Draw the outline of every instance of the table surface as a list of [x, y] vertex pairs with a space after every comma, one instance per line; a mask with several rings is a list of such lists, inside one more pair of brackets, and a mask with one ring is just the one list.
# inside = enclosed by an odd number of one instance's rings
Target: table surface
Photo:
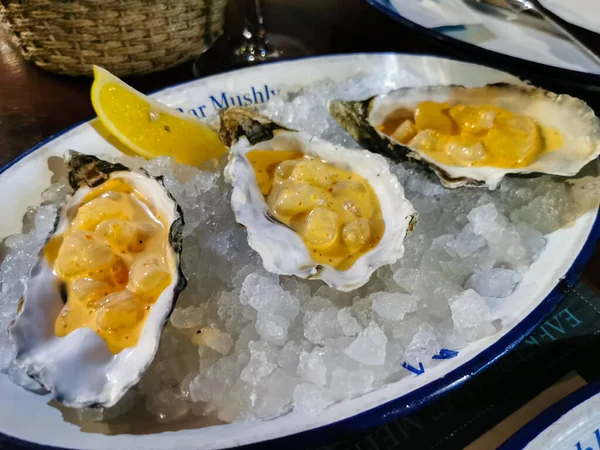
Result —
[[[371, 6], [363, 0], [262, 0], [265, 20], [269, 32], [283, 34], [299, 39], [314, 55], [340, 53], [389, 51], [438, 55], [464, 59], [465, 55], [458, 55], [446, 44], [434, 38], [422, 35], [410, 28], [396, 22]], [[91, 119], [94, 115], [89, 97], [91, 78], [62, 76], [46, 72], [23, 60], [18, 51], [12, 44], [8, 30], [0, 24], [0, 166], [5, 164], [44, 139], [79, 122]], [[190, 63], [155, 74], [125, 78], [128, 83], [143, 92], [151, 92], [170, 85], [194, 79]], [[600, 293], [600, 247], [598, 247], [584, 274], [584, 278], [596, 291]], [[227, 11], [226, 35], [233, 36], [241, 29], [241, 15], [236, 2], [230, 2]], [[593, 105], [600, 105], [600, 93], [579, 95]], [[208, 66], [201, 75], [207, 75], [228, 69], [225, 65]], [[535, 79], [535, 73], [525, 74], [515, 73], [531, 79]], [[494, 60], [477, 62], [496, 64]]]

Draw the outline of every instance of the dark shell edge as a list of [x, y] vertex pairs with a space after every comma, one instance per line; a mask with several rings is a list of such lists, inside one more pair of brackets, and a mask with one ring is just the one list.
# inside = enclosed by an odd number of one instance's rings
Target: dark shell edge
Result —
[[232, 146], [242, 137], [246, 137], [251, 145], [272, 139], [278, 130], [285, 131], [296, 131], [272, 120], [250, 108], [232, 107], [219, 111], [220, 123], [219, 136], [223, 144], [228, 147]]
[[117, 171], [131, 171], [131, 169], [119, 163], [111, 163], [92, 155], [83, 154], [72, 150], [65, 152], [64, 160], [68, 167], [68, 177], [69, 183], [73, 190], [77, 190], [80, 186], [85, 185], [89, 187], [95, 187], [105, 182], [109, 177], [110, 173]]
[[387, 157], [396, 162], [403, 162], [409, 159], [419, 162], [422, 166], [436, 175], [444, 187], [451, 188], [466, 186], [482, 186], [484, 182], [462, 177], [453, 178], [444, 170], [421, 159], [418, 154], [408, 147], [381, 135], [367, 120], [375, 97], [362, 101], [353, 101], [331, 100], [328, 104], [328, 110], [330, 114], [338, 123], [344, 129], [364, 148]]

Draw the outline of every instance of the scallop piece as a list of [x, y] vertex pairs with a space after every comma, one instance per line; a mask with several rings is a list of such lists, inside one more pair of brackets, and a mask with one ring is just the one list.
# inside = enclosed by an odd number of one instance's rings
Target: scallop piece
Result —
[[[120, 164], [113, 164], [89, 155], [69, 151], [65, 156], [69, 171], [69, 179], [73, 192], [59, 210], [55, 228], [41, 252], [26, 284], [23, 305], [8, 331], [16, 349], [15, 363], [54, 395], [59, 402], [72, 407], [95, 406], [112, 406], [138, 381], [151, 362], [157, 350], [161, 332], [186, 281], [180, 267], [183, 220], [181, 209], [159, 180], [142, 171], [134, 171]], [[148, 274], [157, 275], [153, 280], [148, 280]]]
[[[482, 186], [495, 190], [505, 175], [537, 173], [573, 176], [600, 154], [600, 120], [589, 106], [579, 99], [566, 95], [559, 95], [527, 85], [494, 84], [481, 87], [443, 86], [405, 88], [361, 101], [331, 100], [328, 105], [329, 112], [363, 147], [396, 160], [411, 158], [422, 162], [432, 169], [445, 187]], [[515, 148], [513, 159], [501, 165], [489, 164], [485, 158], [486, 147], [492, 144], [499, 148]], [[491, 107], [502, 108], [516, 116], [507, 118], [497, 117]], [[459, 139], [442, 140], [436, 137], [435, 133], [460, 135]], [[436, 152], [445, 154], [444, 160], [432, 156]], [[540, 152], [531, 151], [541, 146], [545, 146], [545, 150]], [[385, 130], [386, 126], [395, 122], [394, 129]], [[416, 114], [417, 108], [423, 110], [423, 115]], [[441, 113], [438, 105], [447, 105]], [[460, 130], [451, 129], [459, 124]]]
[[[415, 210], [404, 196], [403, 189], [396, 177], [390, 172], [388, 162], [382, 156], [363, 150], [355, 150], [339, 147], [303, 132], [290, 129], [248, 109], [231, 108], [221, 112], [221, 139], [230, 149], [230, 159], [225, 171], [225, 177], [233, 187], [231, 202], [236, 219], [247, 231], [249, 245], [261, 256], [264, 267], [272, 273], [322, 280], [330, 286], [343, 291], [353, 290], [365, 284], [378, 267], [392, 263], [401, 258], [404, 252], [403, 240], [415, 223]], [[343, 249], [347, 259], [327, 258], [327, 252], [334, 256], [336, 249]], [[258, 166], [254, 151], [264, 152], [267, 163]], [[368, 191], [372, 191], [375, 200], [369, 203]], [[363, 181], [353, 184], [352, 176]], [[289, 221], [280, 218], [285, 215]]]

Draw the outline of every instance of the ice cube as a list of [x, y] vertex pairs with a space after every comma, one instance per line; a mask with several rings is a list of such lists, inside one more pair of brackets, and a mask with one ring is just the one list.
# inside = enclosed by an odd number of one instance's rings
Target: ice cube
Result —
[[176, 307], [171, 315], [170, 320], [171, 324], [176, 328], [191, 328], [198, 327], [202, 323], [203, 317], [203, 309], [192, 305], [185, 308]]
[[208, 402], [214, 397], [216, 393], [220, 391], [222, 387], [218, 380], [216, 380], [202, 376], [203, 375], [198, 375], [189, 383], [190, 397], [194, 402]]
[[64, 201], [67, 194], [71, 191], [70, 187], [62, 182], [58, 182], [50, 185], [42, 194], [42, 202], [47, 203], [58, 204]]
[[277, 367], [276, 360], [276, 353], [266, 342], [260, 342], [256, 343], [252, 342], [249, 344], [251, 355], [250, 361], [242, 371], [240, 375], [240, 379], [252, 385], [260, 383], [262, 379], [268, 375]]
[[36, 213], [34, 220], [35, 228], [36, 238], [40, 240], [45, 240], [49, 235], [53, 229], [55, 221], [57, 216], [58, 208], [56, 205], [46, 205], [40, 207]]
[[331, 339], [343, 336], [342, 335], [342, 329], [337, 319], [338, 311], [334, 307], [326, 310], [317, 312], [307, 311], [304, 317], [304, 336], [311, 342], [318, 344], [323, 344], [326, 339]]
[[310, 287], [306, 283], [299, 280], [294, 277], [288, 277], [282, 284], [282, 288], [287, 291], [300, 301], [306, 301], [310, 299], [311, 293]]
[[473, 231], [485, 238], [492, 253], [499, 262], [508, 265], [513, 268], [522, 267], [528, 265], [532, 262], [532, 257], [522, 243], [521, 238], [518, 232], [514, 230], [503, 215], [497, 211], [496, 207], [492, 204], [485, 204], [474, 209], [469, 213], [468, 218], [473, 226]]
[[393, 340], [388, 343], [386, 350], [386, 359], [384, 367], [389, 373], [393, 374], [398, 372], [404, 361], [404, 356], [405, 350], [404, 346], [400, 343], [394, 340]]
[[260, 336], [256, 330], [256, 326], [254, 323], [250, 323], [243, 328], [239, 335], [235, 344], [235, 352], [240, 353], [247, 349], [250, 342], [259, 340]]
[[327, 371], [323, 357], [324, 351], [321, 347], [316, 347], [310, 353], [303, 351], [300, 355], [299, 359], [298, 374], [304, 381], [321, 386], [325, 385], [327, 381]]
[[372, 320], [372, 311], [370, 298], [355, 297], [352, 305], [351, 310], [354, 316], [362, 327], [367, 327]]
[[440, 347], [438, 343], [437, 338], [431, 326], [423, 326], [413, 337], [406, 349], [403, 357], [406, 362], [413, 365], [420, 362], [427, 366], [431, 366], [432, 356], [438, 353]]
[[313, 346], [309, 342], [305, 341], [298, 342], [294, 341], [288, 341], [282, 349], [277, 359], [277, 364], [289, 375], [296, 375], [299, 363], [300, 354], [303, 352], [310, 352]]
[[484, 237], [489, 241], [491, 237], [501, 232], [506, 226], [506, 221], [505, 217], [501, 215], [493, 204], [490, 203], [476, 207], [470, 211], [467, 218], [472, 225], [473, 232]]
[[347, 307], [339, 310], [337, 316], [342, 331], [345, 336], [353, 336], [359, 333], [362, 329], [362, 328], [356, 319], [352, 316], [351, 309]]
[[513, 292], [522, 278], [521, 274], [512, 270], [501, 268], [491, 268], [474, 273], [467, 281], [465, 285], [465, 289], [474, 289], [479, 295], [487, 297], [507, 297]]
[[394, 280], [402, 287], [424, 301], [419, 302], [420, 311], [427, 320], [440, 320], [448, 317], [449, 310], [447, 300], [463, 290], [454, 280], [449, 280], [436, 271], [420, 269], [410, 269], [400, 268], [394, 274]]
[[490, 310], [484, 299], [473, 289], [469, 289], [458, 295], [453, 297], [449, 301], [450, 308], [452, 312], [452, 319], [456, 327], [462, 329], [476, 327], [482, 323], [490, 321]]
[[283, 345], [286, 341], [287, 337], [287, 332], [289, 325], [289, 321], [285, 318], [275, 314], [265, 313], [259, 313], [257, 316], [256, 329], [259, 334], [265, 341]]
[[483, 236], [475, 233], [473, 225], [469, 222], [461, 231], [455, 239], [445, 243], [446, 249], [450, 255], [455, 255], [461, 258], [465, 258], [486, 245], [488, 243]]
[[416, 310], [417, 304], [415, 297], [407, 294], [380, 292], [372, 293], [370, 297], [372, 303], [372, 307], [375, 312], [384, 319], [393, 320], [402, 320], [406, 314]]
[[219, 419], [225, 422], [231, 422], [237, 419], [255, 419], [251, 414], [249, 410], [251, 403], [255, 396], [255, 389], [253, 386], [249, 386], [245, 383], [239, 381], [227, 391], [227, 394], [219, 398], [217, 405], [217, 415]]
[[[331, 303], [330, 307], [335, 306], [339, 308], [350, 305], [352, 300], [352, 296], [350, 293], [337, 290], [326, 285], [323, 285], [318, 288], [313, 297], [320, 297], [324, 299]], [[312, 307], [315, 307], [314, 303]]]
[[338, 401], [357, 397], [371, 390], [375, 378], [373, 372], [366, 370], [360, 370], [352, 371], [338, 367], [333, 370], [331, 378], [331, 392], [334, 399]]
[[533, 228], [524, 224], [515, 224], [515, 229], [520, 235], [523, 246], [527, 249], [534, 259], [537, 258], [546, 244], [546, 240], [540, 232]]
[[[10, 340], [6, 331], [3, 332], [0, 331], [0, 372], [6, 371], [10, 366], [13, 360], [14, 356], [14, 352], [12, 344]], [[3, 322], [0, 317], [0, 325]], [[6, 326], [5, 328], [1, 329], [6, 330]]]
[[368, 327], [361, 331], [354, 341], [346, 348], [345, 353], [351, 358], [359, 362], [370, 365], [383, 365], [385, 360], [386, 350], [386, 345], [388, 341], [387, 337], [381, 329], [375, 322], [371, 322]]
[[299, 311], [299, 305], [298, 300], [289, 293], [281, 288], [278, 277], [274, 275], [267, 276], [251, 273], [245, 279], [243, 283], [240, 298], [241, 304], [248, 304], [260, 312], [275, 314], [288, 319], [294, 319]]
[[306, 311], [317, 312], [324, 311], [328, 309], [335, 308], [335, 305], [328, 299], [324, 297], [319, 296], [315, 294], [315, 295], [310, 298], [307, 302], [302, 305], [302, 309], [305, 313]]
[[291, 376], [287, 375], [282, 369], [279, 368], [274, 370], [269, 379], [268, 386], [269, 391], [273, 393], [286, 400], [286, 402], [292, 402], [293, 392], [295, 388], [299, 383], [298, 378]]
[[320, 413], [333, 403], [334, 401], [328, 390], [320, 386], [308, 383], [301, 383], [295, 388], [293, 396], [297, 408], [306, 414], [311, 415], [316, 415]]
[[256, 393], [251, 394], [253, 398], [250, 403], [252, 412], [259, 418], [264, 420], [268, 420], [286, 413], [292, 408], [293, 397], [293, 393], [299, 382], [298, 378], [286, 375], [283, 370], [278, 368], [268, 377], [268, 381], [264, 383]]

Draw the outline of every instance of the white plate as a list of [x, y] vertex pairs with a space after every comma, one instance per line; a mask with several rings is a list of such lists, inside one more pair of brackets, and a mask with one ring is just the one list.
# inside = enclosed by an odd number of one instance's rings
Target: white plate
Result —
[[520, 430], [501, 446], [499, 450], [521, 449], [526, 450], [596, 450], [600, 448], [600, 382], [580, 388], [575, 392], [545, 410]]
[[[334, 405], [316, 418], [295, 412], [274, 420], [258, 423], [241, 423], [142, 435], [119, 434], [109, 435], [82, 432], [77, 426], [64, 421], [60, 411], [49, 405], [50, 397], [32, 394], [12, 384], [5, 375], [0, 375], [0, 433], [20, 439], [59, 447], [97, 449], [210, 449], [236, 446], [304, 432], [311, 438], [369, 426], [389, 421], [423, 405], [460, 383], [510, 349], [539, 324], [563, 295], [556, 287], [562, 277], [573, 283], [591, 252], [593, 240], [599, 233], [600, 224], [594, 228], [597, 212], [592, 211], [578, 219], [573, 226], [552, 234], [540, 258], [525, 275], [523, 281], [513, 295], [507, 298], [495, 314], [503, 319], [504, 328], [500, 332], [468, 346], [452, 359], [447, 359], [419, 376], [407, 376], [398, 382], [358, 398]], [[252, 99], [265, 99], [281, 89], [295, 89], [323, 80], [341, 82], [360, 74], [383, 74], [405, 86], [421, 86], [439, 84], [460, 84], [471, 86], [497, 82], [519, 82], [516, 78], [502, 72], [480, 66], [432, 57], [385, 54], [359, 55], [316, 58], [264, 65], [211, 77], [170, 88], [155, 94], [156, 100], [187, 111], [214, 113], [225, 97], [247, 94]], [[51, 174], [46, 165], [49, 156], [61, 156], [65, 149], [77, 149], [90, 153], [118, 154], [87, 122], [42, 144], [0, 173], [0, 208], [3, 212], [0, 224], [0, 238], [19, 231], [22, 217], [28, 205], [38, 204], [41, 192], [49, 185]], [[301, 441], [302, 436], [293, 438], [294, 445]]]
[[596, 0], [540, 0], [540, 3], [547, 9], [568, 22], [597, 33], [600, 33], [600, 2]]
[[[594, 74], [600, 74], [600, 67], [589, 59], [569, 41], [548, 33], [479, 12], [463, 4], [461, 0], [368, 0], [372, 3], [385, 8], [392, 6], [392, 11], [409, 21], [421, 26], [462, 41], [473, 44], [488, 50], [525, 60], [565, 69]], [[576, 11], [569, 6], [576, 3], [597, 3], [591, 10], [598, 10], [600, 2], [596, 0], [547, 0], [546, 3], [565, 5], [560, 11]], [[475, 33], [473, 24], [483, 25], [491, 34], [490, 38], [481, 42], [474, 40]], [[457, 29], [456, 25], [469, 25], [468, 29], [463, 30]], [[600, 26], [600, 21], [595, 26]]]

